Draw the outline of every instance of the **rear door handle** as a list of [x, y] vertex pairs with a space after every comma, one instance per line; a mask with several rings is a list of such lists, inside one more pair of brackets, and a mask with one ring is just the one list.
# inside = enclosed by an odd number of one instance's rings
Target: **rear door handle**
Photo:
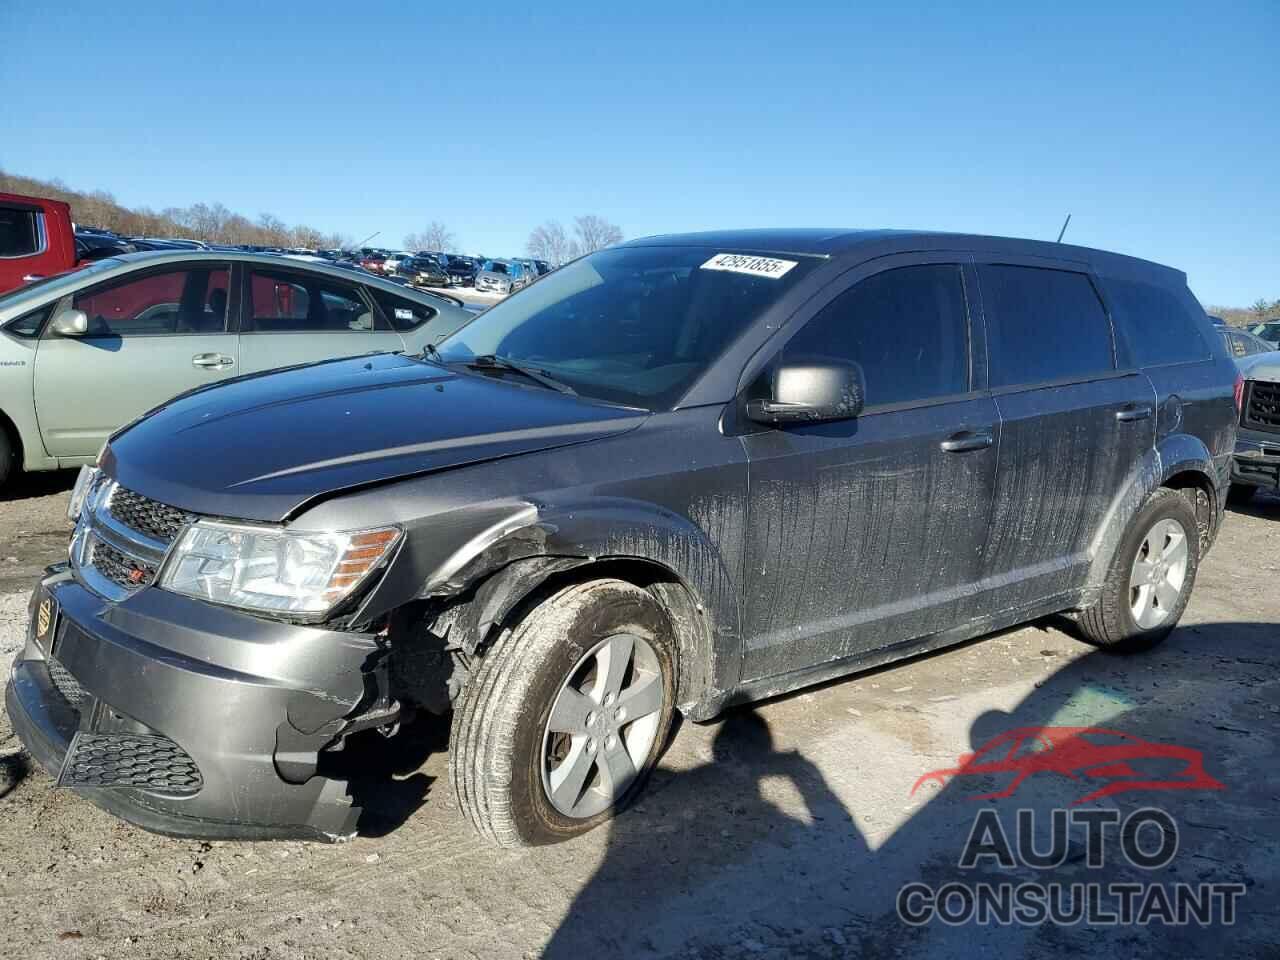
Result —
[[233, 366], [235, 361], [231, 357], [217, 353], [205, 353], [192, 356], [192, 365], [199, 368], [206, 368], [221, 369]]
[[940, 443], [941, 449], [947, 452], [964, 452], [990, 448], [993, 444], [993, 435], [988, 431], [966, 431], [956, 433]]
[[1115, 416], [1116, 420], [1122, 422], [1127, 422], [1143, 420], [1150, 417], [1153, 411], [1151, 405], [1144, 405], [1130, 404], [1116, 411]]

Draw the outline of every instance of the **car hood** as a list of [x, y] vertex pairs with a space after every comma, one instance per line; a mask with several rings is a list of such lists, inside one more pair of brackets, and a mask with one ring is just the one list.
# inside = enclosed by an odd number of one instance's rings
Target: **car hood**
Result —
[[326, 362], [242, 378], [180, 396], [114, 435], [104, 455], [102, 467], [122, 485], [155, 500], [193, 512], [246, 520], [279, 521], [296, 514], [305, 504], [344, 490], [494, 459], [584, 442], [630, 430], [645, 420], [646, 413], [592, 402], [538, 387], [526, 387], [515, 374], [501, 381], [486, 376], [463, 374], [392, 353]]
[[1280, 351], [1275, 351], [1238, 359], [1237, 364], [1243, 378], [1250, 380], [1257, 380], [1273, 382], [1280, 382]]

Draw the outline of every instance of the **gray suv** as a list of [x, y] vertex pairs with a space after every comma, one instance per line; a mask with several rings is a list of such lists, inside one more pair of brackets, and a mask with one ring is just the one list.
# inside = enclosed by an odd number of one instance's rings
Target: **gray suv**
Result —
[[387, 354], [315, 364], [189, 393], [117, 433], [72, 493], [69, 561], [50, 570], [32, 593], [30, 631], [7, 684], [6, 704], [21, 741], [61, 785], [150, 830], [200, 837], [347, 837], [357, 831], [369, 788], [346, 777], [338, 760], [364, 751], [369, 737], [422, 735], [410, 716], [450, 723], [453, 796], [479, 833], [502, 845], [550, 843], [597, 826], [634, 797], [666, 746], [676, 713], [701, 721], [735, 705], [932, 650], [1051, 613], [1072, 611], [1085, 638], [1119, 652], [1156, 644], [1178, 623], [1221, 518], [1235, 440], [1234, 367], [1180, 272], [1153, 263], [1061, 244], [919, 232], [771, 230], [642, 239], [581, 258], [481, 314], [424, 356]]

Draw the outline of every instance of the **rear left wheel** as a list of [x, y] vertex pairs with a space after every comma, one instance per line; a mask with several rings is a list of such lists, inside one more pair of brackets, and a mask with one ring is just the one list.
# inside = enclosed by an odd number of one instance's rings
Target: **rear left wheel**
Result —
[[1196, 516], [1186, 498], [1177, 491], [1163, 488], [1156, 491], [1132, 520], [1113, 560], [1098, 601], [1080, 614], [1078, 624], [1088, 639], [1119, 653], [1151, 648], [1171, 633], [1187, 606], [1198, 568], [1200, 545]]
[[463, 812], [481, 835], [506, 847], [556, 842], [585, 832], [605, 821], [634, 797], [660, 756], [673, 723], [676, 682], [676, 651], [669, 620], [652, 594], [619, 580], [598, 580], [565, 588], [533, 608], [520, 622], [500, 636], [472, 676], [455, 711], [450, 749], [450, 774], [455, 796]]

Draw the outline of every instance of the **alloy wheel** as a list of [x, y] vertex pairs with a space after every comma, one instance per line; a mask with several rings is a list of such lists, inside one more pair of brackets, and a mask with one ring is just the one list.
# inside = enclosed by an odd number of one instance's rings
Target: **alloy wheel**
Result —
[[653, 752], [664, 702], [664, 682], [658, 657], [646, 639], [626, 633], [607, 637], [579, 660], [563, 683], [552, 706], [543, 736], [542, 781], [548, 799], [556, 810], [569, 818], [580, 819], [597, 815], [622, 799]]

